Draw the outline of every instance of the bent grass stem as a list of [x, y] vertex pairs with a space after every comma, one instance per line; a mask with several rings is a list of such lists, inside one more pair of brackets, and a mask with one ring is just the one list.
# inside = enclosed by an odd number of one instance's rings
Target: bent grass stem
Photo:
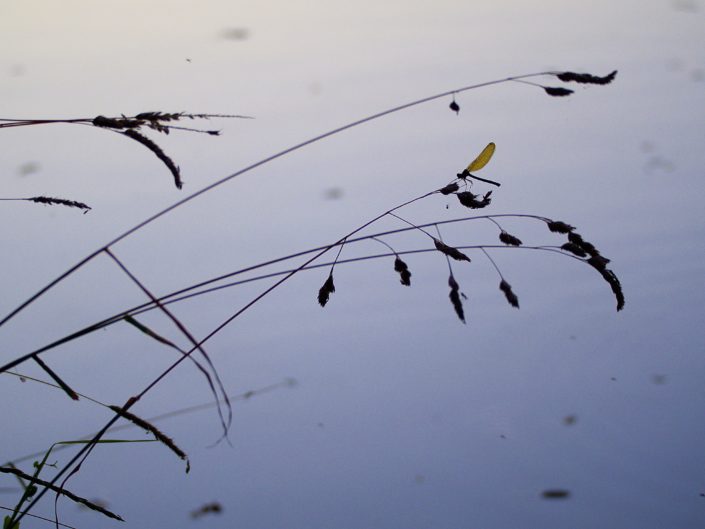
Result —
[[[271, 155], [224, 177], [206, 186], [151, 216], [122, 233], [100, 248], [87, 256], [43, 287], [37, 292], [19, 305], [0, 321], [0, 328], [6, 323], [49, 290], [78, 270], [106, 249], [111, 247], [142, 228], [184, 204], [246, 173], [307, 146], [344, 131], [391, 114], [438, 99], [466, 91], [528, 78], [556, 74], [548, 71], [508, 77], [500, 79], [466, 86], [419, 99], [371, 115], [344, 125], [321, 134]], [[67, 120], [64, 122], [81, 121], [85, 120]], [[58, 122], [55, 120], [45, 120], [49, 122]]]

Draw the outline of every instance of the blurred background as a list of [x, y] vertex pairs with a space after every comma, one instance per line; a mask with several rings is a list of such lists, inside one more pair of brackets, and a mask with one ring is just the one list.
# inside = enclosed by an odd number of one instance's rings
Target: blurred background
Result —
[[[468, 251], [473, 263], [453, 263], [453, 273], [465, 295], [466, 326], [458, 320], [448, 299], [448, 266], [438, 252], [408, 256], [412, 287], [401, 286], [391, 258], [335, 267], [335, 292], [323, 310], [315, 300], [329, 269], [301, 272], [209, 340], [206, 347], [233, 402], [232, 446], [220, 442], [220, 423], [213, 407], [156, 421], [190, 456], [192, 470], [157, 443], [99, 446], [66, 487], [123, 515], [128, 527], [357, 528], [696, 528], [705, 520], [705, 284], [705, 185], [705, 1], [689, 0], [563, 2], [556, 0], [303, 2], [6, 0], [0, 4], [0, 118], [36, 119], [131, 115], [146, 111], [241, 114], [255, 119], [210, 120], [205, 126], [223, 131], [219, 137], [184, 132], [148, 133], [181, 168], [185, 188], [177, 190], [167, 169], [143, 145], [94, 127], [61, 124], [4, 129], [0, 138], [1, 198], [49, 196], [85, 202], [91, 212], [19, 201], [0, 202], [2, 257], [0, 312], [5, 315], [56, 276], [117, 235], [178, 200], [266, 156], [356, 119], [423, 97], [490, 80], [546, 70], [569, 70], [604, 75], [619, 69], [615, 82], [605, 87], [574, 85], [571, 97], [553, 99], [537, 88], [513, 82], [457, 94], [458, 114], [450, 110], [451, 96], [368, 123], [290, 154], [204, 194], [114, 246], [115, 254], [158, 296], [211, 277], [336, 240], [375, 215], [450, 182], [491, 140], [498, 146], [495, 156], [479, 175], [502, 182], [486, 212], [537, 214], [571, 223], [608, 258], [624, 289], [627, 306], [618, 314], [610, 288], [592, 268], [554, 253], [501, 249], [489, 252], [520, 299], [521, 310], [510, 307], [497, 287], [500, 277], [481, 251]], [[2, 364], [86, 325], [146, 301], [144, 294], [108, 259], [100, 256], [0, 329]], [[42, 356], [76, 390], [107, 404], [122, 404], [177, 358], [177, 353], [122, 322]], [[5, 374], [1, 378], [3, 462], [46, 450], [53, 442], [77, 439], [99, 429], [113, 413], [85, 399], [74, 403], [56, 389]], [[170, 306], [196, 337], [203, 337], [273, 282], [270, 278]], [[206, 380], [185, 362], [132, 410], [146, 418], [213, 401]], [[433, 196], [398, 212], [416, 224], [472, 215], [451, 197]], [[441, 227], [447, 244], [497, 244], [497, 228], [486, 220]], [[561, 244], [564, 239], [533, 220], [512, 219], [501, 226], [528, 244]], [[114, 522], [61, 500], [60, 522], [76, 527], [106, 527]], [[186, 347], [181, 335], [165, 317], [150, 311], [139, 321]], [[419, 232], [383, 239], [399, 251], [431, 247]], [[386, 252], [384, 245], [372, 241], [344, 247], [341, 259]], [[0, 506], [12, 508], [20, 495], [14, 477], [0, 480]], [[367, 233], [405, 227], [389, 217], [371, 227]], [[53, 499], [47, 494], [34, 513], [53, 517]], [[35, 365], [22, 364], [17, 373], [47, 379]], [[148, 439], [134, 428], [111, 438]], [[70, 457], [67, 449], [49, 457], [59, 466]], [[48, 522], [25, 519], [21, 527], [46, 527]], [[31, 458], [17, 465], [31, 473]], [[535, 80], [559, 87], [554, 77]]]

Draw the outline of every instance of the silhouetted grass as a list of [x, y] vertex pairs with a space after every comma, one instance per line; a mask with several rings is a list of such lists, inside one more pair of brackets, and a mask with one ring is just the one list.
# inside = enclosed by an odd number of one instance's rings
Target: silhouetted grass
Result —
[[[603, 85], [613, 81], [616, 71], [604, 77], [572, 72], [540, 72], [471, 85], [423, 98], [376, 113], [319, 135], [276, 153], [226, 176], [165, 208], [119, 235], [71, 267], [15, 308], [0, 321], [1, 327], [65, 279], [99, 256], [107, 257], [139, 287], [149, 301], [82, 328], [26, 354], [20, 355], [0, 368], [0, 374], [32, 359], [42, 367], [63, 391], [73, 399], [79, 395], [40, 358], [57, 347], [118, 323], [127, 323], [139, 329], [145, 336], [180, 352], [179, 357], [122, 406], [109, 406], [114, 415], [48, 480], [34, 479], [42, 488], [30, 497], [28, 505], [15, 509], [11, 523], [19, 522], [49, 490], [66, 495], [65, 484], [121, 417], [146, 429], [184, 460], [187, 456], [176, 444], [148, 421], [140, 418], [129, 410], [183, 362], [198, 351], [205, 363], [196, 363], [210, 386], [225, 438], [232, 421], [231, 404], [214, 364], [204, 348], [205, 344], [246, 311], [301, 271], [329, 267], [328, 274], [316, 297], [322, 308], [329, 303], [334, 292], [333, 271], [337, 265], [371, 259], [394, 257], [394, 270], [403, 286], [411, 286], [409, 265], [399, 256], [430, 252], [442, 253], [449, 268], [449, 299], [457, 317], [465, 324], [464, 296], [453, 273], [451, 258], [460, 267], [472, 260], [463, 250], [478, 252], [487, 258], [500, 276], [499, 290], [513, 307], [519, 308], [518, 298], [489, 253], [495, 250], [529, 250], [555, 253], [590, 266], [597, 270], [610, 287], [617, 301], [617, 311], [624, 307], [624, 297], [619, 280], [607, 266], [610, 261], [566, 223], [535, 215], [521, 214], [482, 215], [415, 225], [395, 213], [416, 201], [454, 194], [462, 205], [474, 210], [491, 206], [491, 192], [473, 193], [468, 189], [475, 181], [499, 187], [501, 183], [473, 174], [487, 165], [495, 151], [495, 144], [491, 142], [449, 184], [403, 202], [379, 214], [327, 245], [299, 252], [218, 276], [161, 296], [154, 295], [119, 257], [116, 247], [121, 241], [184, 204], [242, 175], [281, 157], [354, 127], [430, 101], [451, 96], [450, 110], [459, 114], [461, 108], [455, 97], [465, 91], [510, 82], [520, 82], [537, 87], [550, 96], [570, 96], [573, 90], [562, 87], [546, 86], [526, 79], [549, 76], [562, 82]], [[167, 135], [172, 130], [195, 131], [217, 136], [218, 131], [194, 129], [174, 124], [187, 119], [207, 119], [213, 117], [245, 117], [201, 114], [146, 112], [129, 117], [52, 120], [0, 120], [0, 128], [50, 124], [82, 124], [121, 134], [151, 150], [169, 170], [178, 189], [182, 187], [179, 168], [160, 146], [143, 133], [146, 129]], [[199, 339], [168, 309], [168, 305], [198, 296], [265, 278], [278, 278]], [[447, 222], [489, 221], [498, 227], [500, 244], [449, 245], [442, 240], [439, 227]], [[551, 232], [567, 236], [562, 245], [526, 244], [518, 237], [505, 231], [498, 222], [505, 217], [543, 222]], [[154, 309], [160, 311], [189, 342], [189, 347], [182, 348], [137, 321], [135, 316]], [[390, 249], [390, 253], [340, 259], [342, 247], [370, 240], [381, 242]], [[422, 232], [427, 247], [395, 251], [387, 240], [397, 234], [413, 230]], [[296, 266], [222, 284], [226, 280], [245, 273], [257, 271], [306, 255], [304, 262]], [[409, 225], [396, 230], [364, 235], [364, 230], [384, 218], [395, 218]], [[14, 199], [86, 209], [85, 204], [68, 200], [35, 197], [31, 199]], [[328, 263], [316, 263], [320, 258], [335, 247], [339, 250], [335, 259]], [[431, 236], [424, 228], [435, 227], [439, 237]], [[227, 407], [227, 416], [222, 412], [221, 403]]]

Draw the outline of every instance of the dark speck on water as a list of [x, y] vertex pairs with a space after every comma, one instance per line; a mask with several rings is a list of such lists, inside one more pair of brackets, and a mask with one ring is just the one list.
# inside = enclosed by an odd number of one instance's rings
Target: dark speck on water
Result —
[[542, 492], [542, 497], [545, 499], [566, 499], [570, 497], [570, 491], [562, 489], [547, 489]]

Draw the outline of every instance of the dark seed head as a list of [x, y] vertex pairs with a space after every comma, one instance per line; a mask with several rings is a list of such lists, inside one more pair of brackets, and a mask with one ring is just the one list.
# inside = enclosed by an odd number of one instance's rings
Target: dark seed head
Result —
[[589, 264], [599, 271], [605, 270], [606, 266], [610, 261], [610, 260], [599, 255], [592, 255], [587, 261]]
[[584, 240], [580, 234], [573, 232], [568, 234], [568, 238], [570, 242], [578, 246], [583, 250], [592, 256], [596, 257], [600, 257], [605, 260], [605, 264], [609, 263], [609, 259], [602, 258], [599, 252], [594, 245]]
[[603, 77], [596, 76], [586, 73], [564, 72], [556, 75], [561, 81], [568, 82], [574, 82], [584, 84], [606, 85], [612, 82], [616, 76], [618, 70], [616, 70]]
[[459, 187], [457, 183], [453, 182], [445, 186], [439, 190], [440, 193], [444, 195], [448, 195], [453, 193], [457, 191]]
[[465, 320], [464, 311], [461, 299], [459, 293], [459, 285], [451, 274], [448, 281], [448, 283], [451, 289], [449, 296], [450, 300], [459, 319], [464, 323], [466, 323]]
[[479, 209], [483, 208], [487, 206], [491, 203], [491, 198], [490, 198], [492, 191], [488, 191], [481, 199], [477, 199], [479, 195], [472, 194], [474, 193], [468, 191], [464, 191], [456, 194], [460, 203], [466, 207], [473, 209]]
[[507, 245], [514, 246], [522, 246], [522, 241], [518, 238], [504, 231], [502, 231], [499, 236], [500, 241]]
[[602, 276], [605, 281], [610, 285], [617, 302], [617, 311], [622, 310], [625, 304], [625, 299], [621, 285], [619, 280], [612, 270], [606, 268], [603, 262], [598, 258], [592, 257], [586, 261], [597, 270]]
[[571, 242], [567, 242], [561, 246], [563, 250], [571, 253], [579, 257], [587, 257], [587, 253], [579, 246]]
[[78, 208], [84, 210], [84, 213], [92, 209], [91, 207], [81, 202], [53, 197], [38, 196], [36, 197], [32, 197], [27, 200], [37, 203], [48, 205], [60, 205], [70, 207]]
[[334, 285], [332, 273], [331, 273], [324, 284], [319, 290], [318, 296], [318, 300], [319, 304], [323, 307], [327, 304], [330, 294], [335, 292], [335, 287]]
[[394, 268], [396, 272], [400, 274], [400, 280], [401, 284], [406, 286], [410, 286], [410, 282], [411, 274], [406, 263], [397, 256], [394, 263]]
[[562, 97], [567, 96], [573, 93], [573, 90], [568, 89], [560, 87], [543, 87], [546, 93], [550, 96], [558, 97]]
[[499, 287], [505, 295], [508, 302], [515, 308], [519, 308], [518, 298], [513, 292], [511, 286], [505, 280], [501, 280]]
[[439, 240], [434, 238], [434, 244], [437, 250], [450, 257], [458, 261], [466, 261], [470, 262], [471, 260], [469, 257], [455, 248], [447, 245]]
[[551, 232], [560, 233], [564, 233], [564, 234], [572, 232], [576, 228], [561, 221], [548, 221], [547, 224], [548, 227]]

